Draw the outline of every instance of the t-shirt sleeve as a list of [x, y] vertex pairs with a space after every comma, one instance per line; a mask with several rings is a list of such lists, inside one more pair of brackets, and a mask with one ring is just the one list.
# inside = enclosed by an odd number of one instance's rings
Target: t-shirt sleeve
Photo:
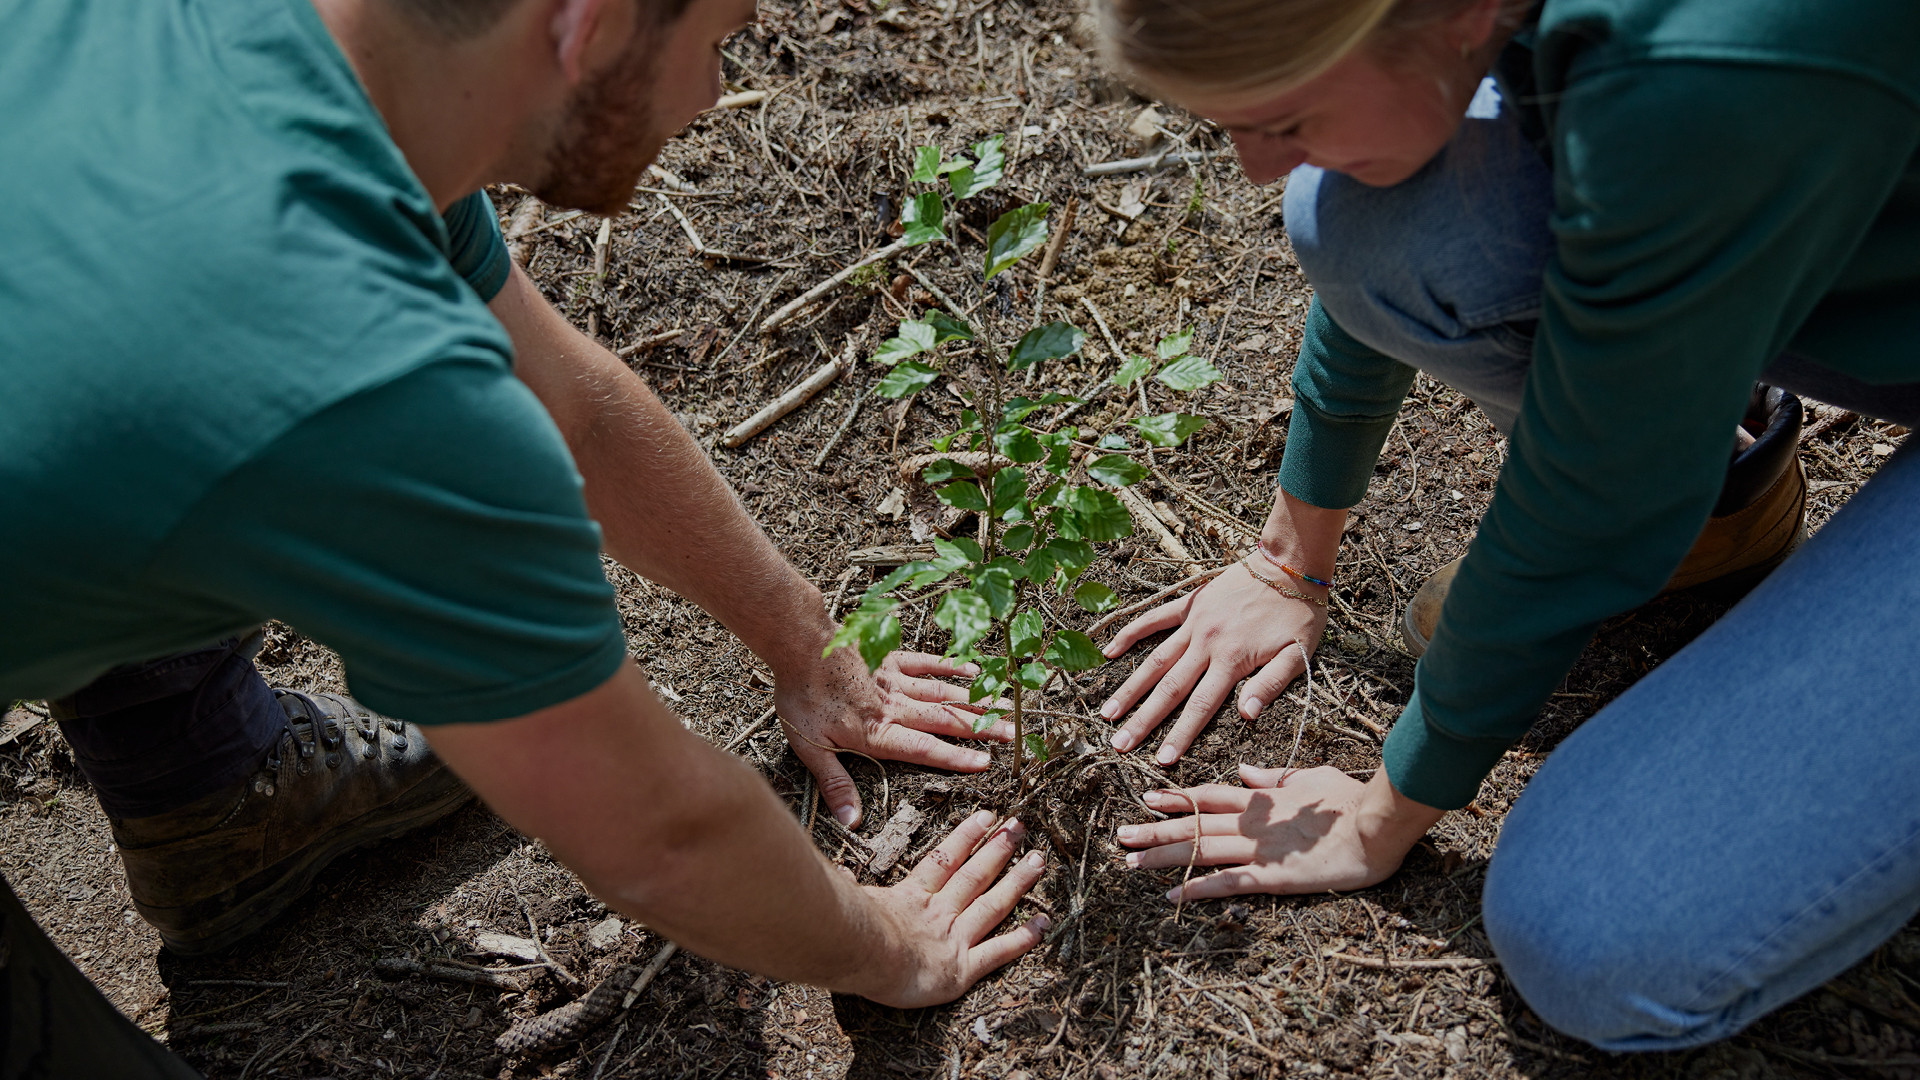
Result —
[[1383, 445], [1412, 384], [1415, 370], [1365, 345], [1341, 328], [1325, 311], [1317, 297], [1311, 302], [1293, 378], [1295, 398], [1278, 480], [1284, 491], [1311, 505], [1329, 509], [1349, 508], [1362, 500]]
[[449, 260], [454, 269], [471, 285], [484, 301], [490, 302], [505, 285], [511, 271], [511, 261], [494, 207], [484, 191], [477, 191], [452, 204], [443, 216], [449, 239]]
[[1752, 383], [1826, 293], [1900, 176], [1914, 141], [1887, 135], [1913, 128], [1912, 112], [1883, 90], [1846, 77], [1755, 66], [1652, 62], [1569, 79], [1555, 126], [1556, 248], [1543, 281], [1543, 310], [1521, 410], [1490, 509], [1447, 597], [1431, 646], [1417, 667], [1414, 696], [1386, 742], [1385, 766], [1401, 793], [1439, 809], [1463, 806], [1510, 743], [1519, 738], [1602, 620], [1651, 599], [1672, 575], [1712, 510]]
[[613, 593], [599, 560], [600, 531], [587, 514], [581, 480], [560, 435], [532, 393], [494, 360], [443, 360], [359, 393], [304, 420], [212, 490], [167, 540], [150, 570], [158, 585], [282, 621], [340, 653], [354, 695], [377, 711], [422, 724], [485, 721], [521, 716], [577, 697], [610, 679], [626, 657]]

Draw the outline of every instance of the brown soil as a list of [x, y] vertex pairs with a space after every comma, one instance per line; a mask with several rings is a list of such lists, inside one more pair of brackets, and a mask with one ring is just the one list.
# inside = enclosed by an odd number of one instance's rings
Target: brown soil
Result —
[[[537, 967], [519, 992], [376, 974], [376, 957], [439, 957], [499, 964], [473, 952], [476, 933], [540, 934], [552, 958], [583, 984], [654, 955], [660, 940], [636, 925], [599, 953], [585, 939], [607, 911], [542, 850], [481, 808], [339, 862], [291, 912], [254, 942], [219, 960], [175, 960], [131, 910], [103, 818], [50, 724], [23, 705], [0, 733], [35, 725], [0, 748], [0, 868], [51, 934], [125, 1012], [213, 1077], [984, 1076], [1753, 1077], [1920, 1076], [1920, 928], [1912, 927], [1834, 983], [1724, 1044], [1680, 1054], [1614, 1057], [1557, 1036], [1530, 1014], [1494, 966], [1385, 972], [1324, 960], [1325, 951], [1396, 957], [1491, 957], [1477, 924], [1478, 888], [1504, 813], [1554, 743], [1720, 614], [1700, 600], [1668, 599], [1610, 623], [1470, 810], [1450, 814], [1385, 885], [1356, 894], [1167, 906], [1168, 875], [1121, 870], [1110, 829], [1135, 817], [1142, 772], [1131, 766], [1068, 770], [1025, 810], [1056, 855], [1030, 906], [1067, 925], [1055, 939], [950, 1006], [906, 1013], [677, 957], [623, 1019], [544, 1057], [503, 1059], [491, 1042], [508, 1025], [578, 993]], [[677, 327], [689, 333], [630, 359], [697, 436], [789, 557], [826, 591], [871, 580], [848, 561], [855, 548], [911, 541], [912, 515], [878, 512], [899, 481], [893, 464], [955, 419], [958, 403], [936, 389], [907, 409], [868, 407], [821, 470], [810, 462], [877, 374], [868, 364], [737, 452], [717, 449], [718, 434], [852, 341], [862, 356], [930, 298], [915, 281], [889, 289], [900, 265], [875, 273], [767, 338], [751, 329], [766, 312], [885, 241], [903, 194], [908, 147], [931, 140], [952, 148], [1007, 131], [1009, 187], [963, 215], [962, 231], [983, 229], [1015, 196], [1080, 204], [1044, 311], [1089, 329], [1087, 357], [1057, 365], [1050, 382], [1077, 390], [1113, 366], [1081, 299], [1091, 300], [1130, 349], [1188, 322], [1228, 379], [1185, 406], [1215, 419], [1141, 489], [1168, 507], [1198, 558], [1226, 556], [1231, 539], [1186, 496], [1193, 491], [1257, 529], [1284, 439], [1288, 382], [1309, 294], [1279, 225], [1277, 191], [1247, 185], [1228, 153], [1195, 167], [1088, 181], [1081, 168], [1142, 151], [1126, 130], [1144, 103], [1099, 74], [1087, 51], [1087, 21], [1064, 3], [777, 0], [729, 48], [728, 79], [778, 94], [764, 105], [702, 118], [662, 159], [698, 196], [641, 194], [612, 229], [604, 279], [594, 273], [598, 221], [526, 207], [524, 255], [550, 298], [616, 349]], [[1488, 500], [1504, 445], [1468, 402], [1423, 378], [1390, 441], [1339, 566], [1348, 608], [1337, 615], [1317, 669], [1349, 715], [1316, 711], [1301, 759], [1361, 771], [1377, 764], [1378, 744], [1357, 718], [1389, 723], [1410, 690], [1414, 663], [1397, 648], [1396, 611], [1424, 576], [1461, 552]], [[754, 658], [702, 611], [612, 565], [632, 649], [696, 731], [723, 744], [771, 702]], [[937, 824], [1016, 801], [1007, 769], [970, 779], [852, 760], [877, 835], [891, 807], [913, 801]], [[1224, 714], [1170, 774], [1183, 785], [1229, 776], [1236, 762], [1284, 760], [1299, 713], [1299, 691], [1254, 723]], [[1807, 448], [1816, 527], [1866, 478], [1897, 433], [1864, 422], [1835, 430]], [[771, 728], [738, 748], [807, 819], [825, 851], [859, 864], [815, 807], [807, 775]], [[290, 629], [275, 626], [261, 662], [277, 685], [337, 689], [338, 662]], [[1137, 536], [1106, 554], [1089, 573], [1134, 600], [1183, 574]], [[1006, 277], [975, 317], [1004, 330], [1033, 314], [1036, 259]], [[1140, 648], [1050, 699], [1046, 707], [1084, 717], [1147, 651]], [[1163, 108], [1180, 149], [1227, 150], [1218, 131]], [[953, 296], [979, 295], [943, 254], [908, 258]], [[711, 249], [773, 258], [766, 264], [695, 258], [669, 197]], [[1075, 420], [1097, 431], [1121, 422], [1132, 406], [1105, 398]], [[909, 616], [907, 642], [938, 650], [937, 631]], [[523, 195], [500, 191], [502, 218], [516, 218]], [[1146, 207], [1131, 224], [1114, 213], [1132, 200]]]

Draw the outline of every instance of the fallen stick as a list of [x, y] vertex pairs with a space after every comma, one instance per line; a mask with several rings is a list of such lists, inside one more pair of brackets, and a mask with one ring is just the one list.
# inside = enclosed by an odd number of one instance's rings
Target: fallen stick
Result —
[[1224, 572], [1227, 567], [1219, 567], [1191, 575], [1141, 600], [1109, 613], [1098, 620], [1084, 631], [1091, 638], [1116, 621], [1153, 606], [1187, 587], [1210, 579]]
[[1118, 160], [1091, 165], [1083, 170], [1083, 177], [1104, 177], [1152, 170], [1169, 165], [1202, 163], [1216, 156], [1218, 152], [1206, 151], [1193, 151], [1178, 153], [1166, 153], [1144, 157]]
[[1077, 215], [1078, 201], [1077, 197], [1070, 197], [1062, 212], [1060, 224], [1046, 247], [1039, 269], [1038, 275], [1042, 289], [1055, 270], [1059, 257], [1072, 230]]
[[1173, 558], [1186, 564], [1187, 571], [1191, 574], [1201, 572], [1202, 566], [1180, 540], [1171, 533], [1155, 513], [1150, 504], [1130, 487], [1117, 488], [1115, 493], [1137, 523], [1154, 536], [1161, 549]]
[[428, 978], [519, 992], [527, 989], [523, 981], [482, 969], [443, 963], [429, 963], [398, 957], [378, 958], [374, 965], [377, 972], [392, 975], [416, 975]]
[[725, 261], [768, 263], [778, 261], [777, 257], [746, 254], [713, 248], [705, 244], [686, 215], [667, 195], [661, 194], [656, 197], [676, 218], [689, 240], [696, 256]]
[[942, 453], [932, 453], [913, 456], [900, 463], [899, 472], [903, 479], [918, 480], [924, 469], [940, 461], [950, 461], [972, 470], [977, 476], [988, 475], [1013, 464], [1010, 458], [984, 451], [954, 451]]
[[647, 167], [646, 174], [660, 181], [667, 189], [687, 194], [698, 194], [697, 189], [678, 175], [657, 164], [652, 164]]
[[1830, 406], [1818, 406], [1819, 418], [1804, 428], [1798, 441], [1802, 446], [1823, 436], [1828, 432], [1857, 419], [1859, 414], [1849, 410], [1840, 409]]
[[748, 90], [724, 95], [715, 102], [714, 109], [738, 109], [764, 103], [770, 96], [768, 91], [762, 90]]
[[771, 333], [805, 306], [839, 286], [864, 267], [891, 257], [908, 248], [909, 243], [904, 237], [874, 251], [803, 293], [767, 317], [759, 326], [761, 334]]
[[688, 333], [685, 328], [675, 328], [651, 335], [629, 344], [616, 351], [616, 356], [624, 359], [657, 346], [673, 342]]
[[850, 554], [850, 562], [857, 567], [888, 567], [905, 565], [913, 562], [931, 560], [937, 553], [931, 544], [910, 545], [887, 545], [858, 549]]
[[735, 735], [722, 749], [728, 752], [732, 752], [765, 725], [767, 721], [773, 718], [776, 713], [776, 707], [770, 705], [759, 717], [744, 729]]
[[858, 393], [845, 418], [826, 443], [811, 462], [811, 467], [815, 469], [821, 468], [857, 419], [867, 397], [866, 393]]
[[720, 445], [729, 448], [736, 448], [809, 400], [842, 374], [851, 363], [851, 350], [847, 357], [830, 359], [798, 385], [784, 393], [725, 434]]
[[1496, 963], [1496, 961], [1462, 957], [1423, 959], [1393, 959], [1357, 956], [1330, 950], [1322, 954], [1325, 958], [1368, 968], [1382, 970], [1472, 970]]
[[495, 1040], [494, 1044], [502, 1053], [528, 1055], [577, 1041], [592, 1030], [626, 1009], [646, 990], [677, 952], [679, 947], [670, 942], [664, 945], [644, 969], [631, 965], [621, 965], [580, 998], [534, 1018], [517, 1021]]

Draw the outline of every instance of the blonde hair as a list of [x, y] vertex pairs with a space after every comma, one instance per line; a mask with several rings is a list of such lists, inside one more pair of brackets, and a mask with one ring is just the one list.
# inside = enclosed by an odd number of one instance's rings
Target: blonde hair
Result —
[[1229, 95], [1282, 92], [1315, 78], [1381, 31], [1413, 30], [1465, 8], [1474, 0], [1094, 0], [1101, 29], [1102, 50], [1109, 65], [1136, 81], [1175, 98], [1184, 90]]

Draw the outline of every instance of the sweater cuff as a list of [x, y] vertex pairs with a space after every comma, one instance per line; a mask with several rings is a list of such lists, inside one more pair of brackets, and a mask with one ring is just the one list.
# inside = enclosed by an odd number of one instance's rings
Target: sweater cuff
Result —
[[1506, 739], [1471, 739], [1448, 733], [1424, 717], [1417, 687], [1415, 695], [1392, 729], [1383, 747], [1383, 763], [1396, 790], [1409, 799], [1440, 810], [1460, 809], [1475, 798], [1482, 780], [1498, 762], [1510, 744]]
[[1323, 509], [1347, 509], [1363, 500], [1385, 441], [1396, 419], [1392, 415], [1382, 418], [1335, 418], [1303, 399], [1297, 399], [1291, 417], [1278, 478], [1279, 485], [1294, 498]]

